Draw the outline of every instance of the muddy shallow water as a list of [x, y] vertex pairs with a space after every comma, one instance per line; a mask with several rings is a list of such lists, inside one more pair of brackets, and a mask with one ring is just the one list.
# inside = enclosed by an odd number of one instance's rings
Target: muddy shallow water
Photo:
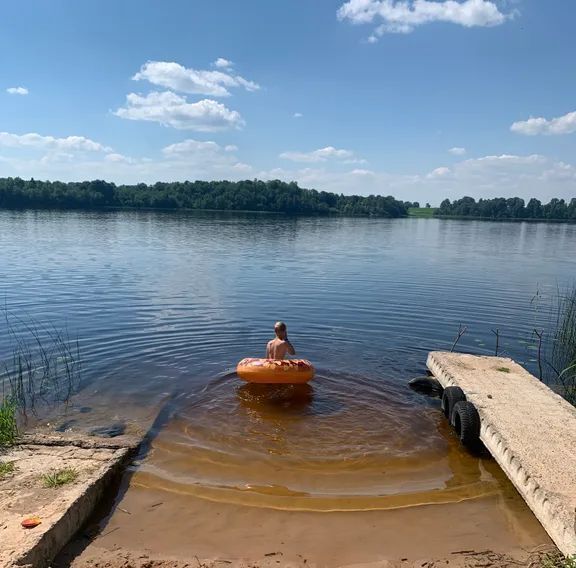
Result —
[[242, 383], [232, 374], [211, 382], [199, 393], [181, 400], [173, 418], [154, 440], [149, 458], [139, 466], [133, 482], [139, 486], [196, 496], [215, 501], [283, 510], [318, 511], [352, 511], [381, 510], [419, 504], [449, 502], [493, 493], [498, 490], [499, 481], [490, 462], [469, 459], [449, 437], [439, 413], [413, 403], [414, 396], [405, 386], [376, 384], [361, 376], [319, 372], [315, 380], [307, 385], [259, 385]]
[[304, 566], [385, 565], [402, 566], [441, 565], [470, 566], [500, 557], [502, 566], [525, 563], [534, 549], [552, 546], [549, 538], [494, 461], [490, 457], [473, 455], [463, 449], [444, 419], [437, 399], [420, 399], [404, 385], [377, 384], [362, 376], [341, 373], [334, 375], [322, 370], [310, 385], [286, 386], [249, 385], [230, 373], [218, 376], [197, 393], [180, 393], [165, 402], [145, 452], [132, 463], [122, 480], [119, 495], [112, 509], [104, 508], [86, 531], [91, 540], [81, 537], [62, 554], [55, 567], [74, 566], [128, 566], [126, 558], [172, 558], [157, 565], [184, 565], [196, 556], [207, 566], [241, 561], [240, 566]]

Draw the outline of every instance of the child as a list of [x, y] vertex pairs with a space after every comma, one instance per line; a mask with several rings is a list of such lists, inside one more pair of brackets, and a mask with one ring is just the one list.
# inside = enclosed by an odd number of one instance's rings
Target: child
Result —
[[267, 345], [266, 356], [267, 359], [273, 359], [280, 360], [285, 358], [286, 354], [295, 355], [296, 353], [294, 348], [288, 339], [287, 332], [287, 325], [283, 322], [277, 322], [274, 327], [274, 330], [276, 335], [275, 339], [269, 341]]

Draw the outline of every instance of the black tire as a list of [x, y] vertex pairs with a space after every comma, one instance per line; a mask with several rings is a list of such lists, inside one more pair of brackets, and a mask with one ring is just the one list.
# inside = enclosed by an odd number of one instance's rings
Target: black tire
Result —
[[443, 389], [439, 381], [432, 377], [427, 376], [425, 377], [420, 377], [410, 380], [408, 384], [411, 389], [421, 394], [437, 398], [441, 398], [442, 396]]
[[467, 401], [459, 401], [453, 407], [451, 423], [455, 430], [462, 444], [470, 449], [477, 449], [480, 445], [480, 431], [481, 421], [478, 413], [474, 405]]
[[452, 411], [456, 403], [466, 400], [466, 396], [460, 387], [455, 386], [451, 386], [444, 389], [442, 396], [442, 402], [441, 407], [444, 414], [447, 419], [451, 422]]

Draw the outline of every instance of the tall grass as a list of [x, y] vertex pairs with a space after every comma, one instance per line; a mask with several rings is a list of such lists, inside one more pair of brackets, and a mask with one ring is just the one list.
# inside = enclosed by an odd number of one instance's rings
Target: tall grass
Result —
[[14, 444], [18, 435], [18, 430], [16, 416], [16, 404], [14, 400], [7, 396], [2, 399], [0, 406], [0, 449], [8, 447]]
[[66, 330], [62, 331], [52, 325], [40, 323], [30, 316], [15, 313], [4, 307], [3, 311], [4, 327], [6, 333], [8, 355], [0, 364], [0, 384], [4, 393], [2, 408], [5, 408], [6, 415], [17, 410], [24, 416], [29, 412], [34, 413], [39, 403], [60, 402], [67, 402], [80, 382], [81, 372], [81, 361], [78, 340], [72, 340]]
[[561, 394], [572, 404], [576, 405], [576, 282], [571, 287], [558, 293], [555, 309], [555, 319], [547, 363], [551, 373], [551, 380], [561, 387]]

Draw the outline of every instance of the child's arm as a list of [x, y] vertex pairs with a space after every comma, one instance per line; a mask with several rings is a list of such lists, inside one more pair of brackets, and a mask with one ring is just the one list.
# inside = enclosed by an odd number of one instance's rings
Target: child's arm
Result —
[[270, 359], [271, 358], [270, 349], [270, 341], [267, 345], [266, 350], [266, 359]]

